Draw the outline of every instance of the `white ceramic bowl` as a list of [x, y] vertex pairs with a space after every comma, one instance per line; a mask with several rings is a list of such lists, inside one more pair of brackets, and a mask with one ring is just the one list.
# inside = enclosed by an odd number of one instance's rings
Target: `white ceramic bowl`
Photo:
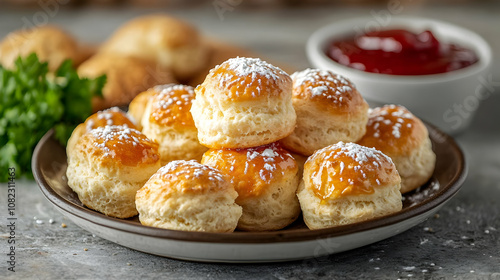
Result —
[[[381, 21], [373, 17], [365, 17], [336, 22], [319, 29], [309, 38], [306, 50], [312, 67], [331, 70], [348, 78], [355, 84], [361, 94], [369, 101], [376, 104], [383, 104], [388, 103], [404, 105], [417, 116], [437, 126], [446, 132], [455, 134], [467, 128], [481, 100], [485, 99], [492, 93], [490, 72], [492, 59], [492, 51], [487, 42], [476, 33], [455, 25], [432, 19], [409, 17], [393, 17], [385, 21]], [[430, 29], [440, 42], [452, 42], [471, 49], [475, 51], [479, 58], [478, 62], [468, 67], [447, 73], [415, 76], [403, 76], [372, 73], [354, 69], [335, 62], [326, 55], [326, 49], [333, 40], [345, 38], [363, 32], [391, 28], [401, 28], [416, 32]]]

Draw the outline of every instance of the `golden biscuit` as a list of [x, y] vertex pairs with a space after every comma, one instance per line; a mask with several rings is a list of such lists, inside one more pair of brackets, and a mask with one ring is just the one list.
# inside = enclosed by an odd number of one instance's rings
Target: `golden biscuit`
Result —
[[211, 70], [204, 82], [195, 89], [196, 95], [191, 111], [195, 124], [198, 129], [198, 138], [203, 145], [212, 148], [243, 148], [254, 147], [271, 143], [283, 138], [292, 133], [295, 126], [296, 118], [291, 99], [292, 95], [292, 85], [291, 78], [282, 70], [257, 58], [245, 58], [239, 57], [230, 59]]
[[387, 105], [380, 108], [376, 108], [370, 111], [366, 134], [358, 143], [363, 146], [372, 147], [381, 151], [385, 154], [392, 158], [401, 177], [401, 192], [404, 193], [411, 191], [419, 187], [429, 180], [433, 173], [435, 165], [436, 156], [432, 149], [432, 145], [426, 128], [422, 121], [409, 112], [404, 106]]
[[308, 69], [295, 73], [291, 76], [293, 80], [293, 103], [297, 116], [297, 124], [293, 133], [281, 141], [286, 148], [303, 155], [308, 156], [312, 154], [317, 150], [340, 141], [349, 142], [354, 142], [360, 139], [365, 133], [368, 116], [368, 105], [352, 83], [347, 79], [328, 70], [312, 69]]
[[235, 199], [238, 195], [232, 186], [218, 170], [193, 161], [181, 161], [171, 162], [159, 169], [137, 193], [136, 198], [136, 203], [141, 224], [149, 226], [178, 230], [212, 232], [233, 232], [242, 213], [242, 208], [235, 203]]
[[304, 221], [310, 229], [318, 229], [354, 223], [394, 213], [402, 209], [400, 186], [401, 179], [391, 159], [379, 151], [352, 143], [340, 142], [317, 151], [305, 162], [303, 181], [300, 185], [297, 193], [303, 214]]

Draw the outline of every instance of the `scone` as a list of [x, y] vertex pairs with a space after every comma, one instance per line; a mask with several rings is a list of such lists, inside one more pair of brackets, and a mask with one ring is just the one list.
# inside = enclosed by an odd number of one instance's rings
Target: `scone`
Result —
[[159, 143], [159, 149], [162, 165], [174, 160], [188, 160], [193, 159], [200, 160], [204, 152], [208, 150], [206, 147], [200, 144], [197, 138], [197, 130], [190, 112], [191, 106], [195, 95], [192, 87], [183, 85], [169, 84], [171, 85], [158, 86], [154, 90], [159, 92], [151, 98], [148, 103], [141, 121], [143, 129], [142, 132], [149, 138]]
[[366, 134], [358, 143], [361, 145], [375, 148], [392, 158], [401, 177], [401, 192], [406, 193], [419, 187], [429, 180], [433, 173], [435, 165], [436, 156], [432, 149], [432, 144], [429, 137], [427, 129], [422, 121], [409, 112], [405, 107], [394, 105], [387, 105], [380, 108], [376, 108], [370, 111]]
[[85, 122], [77, 126], [73, 131], [68, 141], [66, 148], [67, 154], [69, 158], [72, 154], [77, 141], [82, 135], [98, 127], [112, 126], [112, 125], [116, 126], [121, 125], [131, 128], [136, 129], [136, 125], [128, 116], [125, 112], [116, 107], [108, 109], [95, 113], [87, 118]]
[[397, 212], [402, 209], [402, 197], [400, 191], [400, 177], [391, 159], [379, 151], [352, 143], [340, 142], [317, 151], [305, 162], [303, 180], [299, 187], [297, 195], [299, 199], [305, 224], [311, 229], [319, 229], [355, 223]]
[[15, 31], [7, 35], [0, 44], [0, 64], [6, 68], [12, 68], [16, 60], [19, 56], [26, 57], [32, 53], [36, 53], [40, 61], [48, 62], [49, 70], [53, 71], [57, 70], [64, 60], [71, 59], [76, 66], [80, 61], [79, 47], [75, 39], [70, 35], [61, 29], [57, 27], [49, 25], [45, 25], [31, 29]]
[[293, 133], [281, 141], [286, 148], [297, 153], [307, 156], [311, 155], [317, 150], [340, 141], [349, 142], [356, 142], [365, 134], [368, 115], [368, 105], [352, 83], [347, 79], [328, 70], [312, 69], [306, 69], [292, 74], [293, 84], [293, 103], [297, 116], [297, 125]]
[[206, 152], [202, 159], [202, 163], [218, 169], [223, 173], [228, 175], [238, 194], [236, 203], [243, 207], [243, 213], [238, 223], [238, 229], [248, 231], [264, 231], [281, 229], [294, 222], [300, 213], [300, 209], [296, 193], [299, 181], [298, 167], [293, 157], [277, 143], [274, 143], [258, 147], [245, 149], [212, 149]]
[[136, 194], [136, 203], [141, 224], [149, 226], [175, 230], [211, 232], [231, 232], [235, 230], [238, 220], [242, 213], [242, 208], [235, 203], [235, 199], [238, 195], [234, 188], [218, 170], [193, 161], [172, 161], [158, 170]]
[[230, 59], [211, 70], [204, 82], [195, 89], [196, 95], [191, 111], [195, 124], [198, 129], [198, 137], [201, 143], [207, 147], [216, 149], [223, 148], [245, 148], [268, 144], [288, 136], [294, 130], [296, 118], [292, 103], [292, 82], [290, 77], [282, 70], [257, 58], [247, 58], [239, 57]]
[[102, 53], [118, 54], [138, 57], [157, 62], [161, 67], [171, 69], [176, 79], [183, 82], [190, 78], [206, 66], [208, 59], [208, 50], [201, 40], [197, 30], [188, 23], [166, 15], [161, 14], [138, 17], [128, 22], [118, 29], [107, 42], [105, 42], [99, 51]]
[[71, 157], [68, 157], [68, 166], [66, 174], [68, 179], [68, 186], [76, 193], [83, 204], [88, 207], [109, 216], [120, 218], [128, 218], [138, 214], [135, 205], [135, 194], [160, 167], [160, 157], [158, 151], [158, 145], [137, 130], [123, 126], [106, 126], [96, 128], [81, 136], [75, 145]]
[[83, 77], [94, 78], [105, 74], [107, 78], [106, 84], [103, 89], [103, 98], [94, 97], [92, 101], [94, 111], [100, 110], [114, 106], [126, 105], [138, 94], [157, 84], [163, 84], [176, 82], [168, 69], [162, 68], [157, 65], [153, 62], [139, 58], [110, 53], [102, 54], [98, 53], [81, 64], [78, 68], [78, 74]]

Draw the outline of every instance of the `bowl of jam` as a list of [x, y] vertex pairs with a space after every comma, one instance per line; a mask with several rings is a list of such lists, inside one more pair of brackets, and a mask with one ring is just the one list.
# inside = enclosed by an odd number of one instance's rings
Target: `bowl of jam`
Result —
[[355, 84], [361, 94], [370, 102], [374, 104], [390, 103], [403, 105], [419, 117], [434, 124], [448, 133], [457, 133], [467, 128], [481, 100], [485, 98], [488, 87], [485, 83], [489, 78], [491, 68], [492, 52], [488, 43], [475, 32], [452, 24], [432, 19], [409, 17], [394, 17], [382, 23], [373, 18], [357, 18], [333, 23], [320, 29], [311, 35], [306, 48], [308, 57], [313, 67], [330, 70], [347, 77]]

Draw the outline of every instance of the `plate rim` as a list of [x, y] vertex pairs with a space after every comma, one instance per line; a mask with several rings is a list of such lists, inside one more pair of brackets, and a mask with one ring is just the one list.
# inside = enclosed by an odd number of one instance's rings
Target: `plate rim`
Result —
[[46, 199], [59, 209], [69, 213], [94, 224], [108, 228], [135, 234], [139, 234], [157, 238], [193, 242], [228, 243], [239, 243], [243, 244], [260, 243], [293, 242], [308, 241], [352, 234], [387, 226], [405, 221], [410, 218], [427, 212], [445, 203], [459, 191], [467, 176], [468, 168], [464, 152], [452, 137], [425, 121], [432, 143], [436, 142], [432, 136], [442, 137], [443, 141], [448, 143], [450, 148], [457, 152], [459, 158], [457, 170], [447, 184], [441, 187], [433, 199], [421, 203], [416, 206], [411, 206], [395, 213], [366, 221], [323, 229], [312, 230], [308, 229], [300, 229], [287, 232], [286, 230], [259, 232], [214, 233], [173, 230], [146, 226], [127, 220], [110, 217], [85, 207], [74, 204], [57, 193], [50, 185], [42, 174], [40, 160], [40, 154], [44, 146], [54, 133], [53, 129], [48, 131], [37, 144], [32, 157], [32, 169], [35, 180]]

